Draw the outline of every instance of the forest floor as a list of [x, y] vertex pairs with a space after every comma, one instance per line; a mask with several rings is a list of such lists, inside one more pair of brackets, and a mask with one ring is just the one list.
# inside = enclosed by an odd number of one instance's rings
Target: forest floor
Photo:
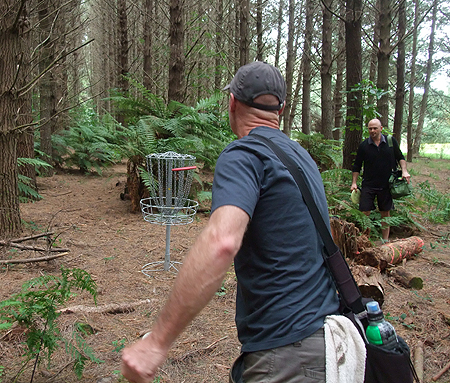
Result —
[[[125, 381], [119, 376], [121, 347], [135, 341], [148, 330], [171, 290], [176, 274], [168, 271], [151, 271], [144, 274], [141, 269], [152, 269], [146, 264], [164, 260], [167, 227], [145, 222], [141, 214], [130, 214], [130, 201], [120, 199], [126, 180], [126, 165], [120, 164], [101, 175], [84, 175], [73, 172], [60, 172], [49, 178], [39, 178], [38, 185], [43, 199], [34, 203], [21, 204], [21, 214], [24, 224], [24, 236], [51, 231], [58, 247], [70, 249], [68, 254], [53, 261], [8, 265], [0, 268], [0, 300], [4, 300], [19, 292], [23, 283], [33, 278], [48, 274], [60, 275], [60, 267], [84, 269], [92, 275], [98, 287], [98, 308], [108, 304], [129, 305], [136, 303], [135, 308], [117, 313], [88, 312], [95, 304], [90, 295], [84, 292], [70, 299], [66, 306], [83, 305], [83, 310], [62, 314], [57, 321], [62, 335], [69, 338], [76, 323], [88, 324], [93, 333], [85, 339], [103, 363], [87, 362], [81, 382], [110, 383]], [[383, 275], [385, 290], [384, 312], [389, 315], [399, 335], [405, 338], [412, 351], [421, 342], [424, 348], [424, 382], [429, 382], [450, 360], [450, 225], [433, 225], [422, 222], [427, 229], [413, 234], [425, 239], [424, 251], [405, 264], [406, 269], [424, 280], [424, 288], [417, 291], [403, 288], [387, 275]], [[155, 382], [189, 383], [206, 382], [228, 382], [229, 367], [240, 351], [234, 320], [236, 283], [234, 271], [231, 267], [222, 287], [211, 302], [176, 341]], [[24, 350], [25, 330], [17, 328], [13, 331], [0, 333], [0, 383], [11, 382], [20, 369]], [[427, 180], [441, 192], [450, 193], [450, 162], [441, 160], [421, 160], [410, 165], [415, 183]], [[79, 382], [72, 371], [73, 361], [61, 346], [53, 355], [49, 366], [45, 360], [40, 364], [34, 377], [34, 382]], [[171, 260], [181, 262], [208, 219], [207, 213], [197, 213], [193, 222], [187, 225], [171, 227]], [[0, 247], [0, 259], [39, 257], [36, 252]], [[30, 382], [33, 362], [30, 362], [16, 382]], [[44, 238], [21, 243], [45, 248]], [[450, 382], [449, 370], [437, 382]]]

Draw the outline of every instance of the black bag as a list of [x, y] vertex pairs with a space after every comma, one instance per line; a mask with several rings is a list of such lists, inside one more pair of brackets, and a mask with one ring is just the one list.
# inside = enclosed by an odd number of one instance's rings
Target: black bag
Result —
[[[398, 347], [393, 350], [388, 350], [382, 347], [368, 343], [365, 334], [365, 328], [352, 311], [347, 311], [342, 314], [352, 321], [360, 333], [365, 343], [366, 351], [366, 357], [365, 376], [364, 383], [411, 383], [415, 380], [419, 382], [418, 378], [410, 357], [410, 350], [404, 339], [398, 336]], [[370, 299], [363, 298], [363, 301], [370, 301]]]
[[369, 344], [365, 335], [365, 329], [368, 323], [367, 314], [361, 293], [346, 261], [333, 239], [321, 215], [306, 183], [303, 171], [291, 158], [287, 156], [281, 148], [272, 141], [263, 136], [252, 134], [249, 135], [265, 143], [278, 157], [292, 175], [300, 190], [317, 229], [324, 243], [324, 249], [323, 256], [326, 264], [335, 282], [341, 301], [341, 313], [349, 318], [354, 324], [360, 333], [366, 345], [366, 366], [364, 383], [413, 383], [414, 379], [419, 382], [418, 378], [411, 361], [409, 347], [402, 338], [398, 336], [399, 348], [391, 351], [379, 346]]
[[390, 191], [392, 198], [396, 199], [404, 197], [410, 195], [412, 191], [411, 186], [406, 180], [402, 178], [402, 174], [401, 170], [396, 169], [392, 173], [389, 180], [389, 185]]

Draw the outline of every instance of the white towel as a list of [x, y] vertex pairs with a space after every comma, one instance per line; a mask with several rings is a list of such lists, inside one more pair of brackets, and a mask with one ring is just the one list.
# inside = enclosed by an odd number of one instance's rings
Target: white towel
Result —
[[325, 317], [325, 324], [324, 328], [325, 332], [326, 356], [326, 383], [362, 383], [364, 380], [365, 368], [366, 350], [364, 342], [354, 324], [346, 317], [342, 315], [333, 315]]

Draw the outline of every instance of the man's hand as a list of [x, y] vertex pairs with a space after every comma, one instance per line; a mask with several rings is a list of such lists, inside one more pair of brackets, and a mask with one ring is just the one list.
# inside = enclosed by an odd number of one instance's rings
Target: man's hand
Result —
[[411, 177], [409, 173], [405, 170], [403, 171], [402, 172], [402, 178], [407, 180], [408, 185], [410, 183], [410, 179]]
[[159, 366], [166, 360], [167, 350], [161, 349], [154, 340], [151, 333], [143, 339], [124, 349], [122, 355], [122, 360], [121, 371], [123, 375], [129, 382], [140, 383], [149, 383], [153, 382]]
[[352, 180], [351, 189], [350, 187], [351, 192], [352, 192], [358, 188], [357, 185], [358, 178], [359, 176], [359, 172], [352, 172]]

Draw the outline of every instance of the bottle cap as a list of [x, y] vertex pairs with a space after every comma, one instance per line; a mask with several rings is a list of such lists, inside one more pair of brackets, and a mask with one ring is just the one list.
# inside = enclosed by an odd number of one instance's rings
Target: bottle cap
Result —
[[372, 313], [380, 311], [379, 303], [376, 301], [371, 301], [366, 304], [367, 311], [368, 313]]
[[369, 321], [376, 321], [380, 320], [384, 318], [384, 316], [381, 310], [377, 301], [371, 301], [366, 304], [367, 312], [368, 317]]

